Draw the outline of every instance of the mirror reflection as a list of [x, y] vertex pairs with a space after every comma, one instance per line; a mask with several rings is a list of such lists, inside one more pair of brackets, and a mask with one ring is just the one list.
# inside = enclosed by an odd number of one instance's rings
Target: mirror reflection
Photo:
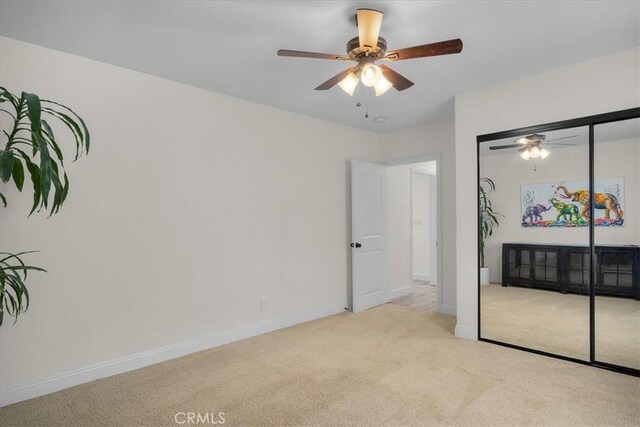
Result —
[[583, 360], [589, 360], [590, 331], [589, 326], [589, 214], [585, 202], [589, 197], [589, 127], [579, 127], [485, 142], [479, 145], [481, 232], [480, 258], [481, 266], [480, 302], [481, 306], [481, 337]]
[[640, 119], [633, 119], [594, 126], [594, 162], [595, 194], [594, 201], [595, 221], [594, 238], [596, 247], [595, 314], [595, 357], [597, 361], [640, 370]]

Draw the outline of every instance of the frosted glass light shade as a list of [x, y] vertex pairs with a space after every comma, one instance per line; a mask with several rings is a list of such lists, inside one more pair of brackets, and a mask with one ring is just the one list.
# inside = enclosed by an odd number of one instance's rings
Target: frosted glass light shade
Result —
[[540, 149], [536, 146], [529, 148], [529, 153], [530, 157], [535, 159], [536, 158], [540, 157]]
[[362, 83], [366, 86], [371, 87], [375, 86], [382, 76], [382, 72], [379, 67], [370, 63], [368, 63], [363, 66], [361, 73], [361, 79]]
[[359, 81], [358, 77], [351, 71], [344, 79], [338, 83], [338, 86], [351, 96], [353, 96], [354, 91]]
[[387, 80], [384, 76], [380, 76], [374, 87], [376, 96], [379, 96], [383, 94], [388, 91], [392, 86], [393, 88], [393, 84]]
[[530, 158], [530, 154], [528, 150], [524, 150], [520, 155], [524, 160], [529, 160]]
[[545, 159], [550, 153], [549, 151], [543, 148], [541, 149], [540, 150], [540, 157], [541, 159]]

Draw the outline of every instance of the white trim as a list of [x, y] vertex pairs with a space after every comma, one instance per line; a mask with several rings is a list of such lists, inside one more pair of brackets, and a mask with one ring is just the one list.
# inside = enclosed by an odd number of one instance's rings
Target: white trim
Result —
[[477, 328], [457, 324], [455, 328], [455, 336], [460, 338], [472, 340], [477, 340]]
[[427, 282], [431, 282], [431, 274], [414, 273], [413, 276], [413, 280], [418, 280]]
[[94, 380], [134, 370], [186, 355], [266, 333], [342, 312], [346, 309], [342, 306], [335, 306], [324, 309], [302, 314], [252, 324], [221, 332], [208, 336], [170, 345], [156, 349], [135, 354], [100, 363], [61, 374], [42, 381], [15, 387], [0, 393], [0, 407], [41, 396]]
[[456, 308], [455, 306], [443, 305], [442, 306], [439, 311], [439, 313], [452, 316], [456, 316]]
[[428, 154], [418, 155], [386, 160], [380, 163], [389, 166], [393, 166], [432, 161], [436, 161], [437, 210], [436, 208], [437, 224], [437, 268], [435, 281], [437, 288], [437, 312], [443, 312], [443, 286], [442, 279], [443, 265], [442, 244], [442, 192], [442, 165], [440, 153], [430, 153]]
[[391, 289], [390, 292], [390, 296], [392, 300], [394, 299], [403, 297], [409, 295], [413, 293], [413, 287], [411, 286], [407, 286], [397, 289]]

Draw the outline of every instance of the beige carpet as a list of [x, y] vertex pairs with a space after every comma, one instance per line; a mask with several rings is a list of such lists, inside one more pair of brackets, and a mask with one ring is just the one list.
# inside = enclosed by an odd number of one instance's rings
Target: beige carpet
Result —
[[638, 425], [640, 421], [640, 379], [479, 342], [453, 338], [455, 318], [390, 304], [358, 314], [344, 313], [80, 386], [47, 396], [0, 409], [0, 425], [39, 426], [92, 426], [96, 425], [173, 426], [175, 413], [182, 411], [224, 412], [227, 425], [561, 425]]
[[[481, 287], [481, 306], [482, 316], [481, 333], [483, 337], [564, 355], [585, 360], [589, 360], [589, 300], [587, 296], [515, 287], [504, 287], [494, 284]], [[596, 297], [595, 313], [596, 335], [596, 360], [640, 369], [640, 302], [630, 299], [603, 297]]]

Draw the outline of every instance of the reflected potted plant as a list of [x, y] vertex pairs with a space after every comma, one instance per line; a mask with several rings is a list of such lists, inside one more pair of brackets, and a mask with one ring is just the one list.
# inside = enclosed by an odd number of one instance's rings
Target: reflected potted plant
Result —
[[[5, 121], [0, 138], [0, 181], [6, 185], [12, 180], [19, 193], [29, 185], [25, 181], [31, 181], [33, 203], [30, 214], [43, 210], [51, 215], [57, 213], [67, 197], [69, 190], [69, 183], [65, 169], [63, 151], [49, 123], [57, 122], [72, 135], [75, 143], [75, 152], [74, 161], [84, 153], [88, 153], [90, 142], [89, 132], [84, 122], [74, 111], [57, 102], [41, 99], [37, 95], [23, 92], [19, 95], [14, 94], [0, 86], [0, 113]], [[29, 293], [25, 282], [30, 271], [45, 272], [42, 268], [26, 264], [23, 258], [36, 251], [25, 251], [17, 253], [0, 252], [0, 326], [5, 315], [12, 317], [17, 321], [18, 316], [29, 308]], [[6, 196], [0, 191], [0, 206], [7, 207], [8, 201]], [[4, 189], [0, 184], [0, 190]]]
[[479, 220], [480, 224], [479, 231], [479, 248], [480, 270], [480, 285], [486, 285], [490, 283], [490, 269], [485, 266], [485, 245], [486, 239], [492, 235], [494, 230], [499, 227], [498, 217], [504, 218], [504, 215], [494, 211], [488, 194], [495, 191], [495, 183], [489, 178], [484, 177], [480, 179], [479, 188], [479, 211], [480, 215]]

